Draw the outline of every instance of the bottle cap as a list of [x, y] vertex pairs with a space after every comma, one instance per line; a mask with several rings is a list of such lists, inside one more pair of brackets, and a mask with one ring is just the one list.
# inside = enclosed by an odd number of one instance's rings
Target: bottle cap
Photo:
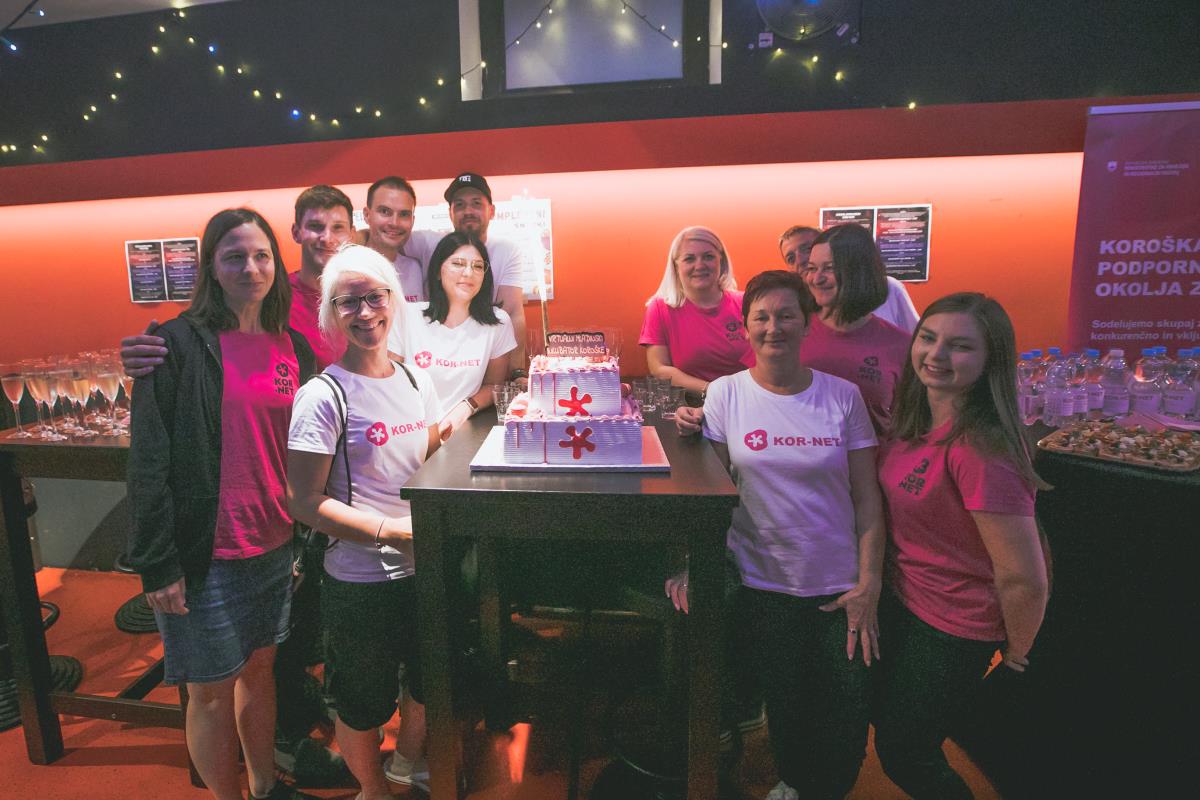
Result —
[[1058, 346], [1053, 346], [1048, 348], [1048, 353], [1051, 355], [1056, 355], [1056, 356], [1061, 354], [1061, 350]]
[[1096, 349], [1089, 348], [1084, 351], [1088, 357], [1095, 358], [1100, 356], [1100, 351]]
[[1142, 355], [1144, 357], [1157, 355], [1157, 349], [1154, 347], [1142, 348]]

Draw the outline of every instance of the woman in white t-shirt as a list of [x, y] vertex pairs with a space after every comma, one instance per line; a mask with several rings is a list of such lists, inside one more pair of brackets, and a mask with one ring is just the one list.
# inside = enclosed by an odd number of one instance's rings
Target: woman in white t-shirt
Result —
[[[801, 365], [798, 352], [817, 306], [798, 274], [771, 270], [752, 279], [745, 290], [742, 315], [757, 362], [748, 370], [712, 381], [705, 399], [703, 432], [737, 483], [740, 498], [727, 539], [743, 582], [736, 600], [751, 629], [752, 651], [744, 656], [757, 665], [766, 700], [770, 739], [781, 782], [766, 796], [770, 800], [843, 797], [854, 784], [865, 753], [868, 726], [869, 666], [879, 655], [876, 607], [880, 591], [885, 531], [875, 468], [876, 437], [859, 389], [847, 381]], [[687, 577], [685, 573], [668, 580], [666, 590], [680, 609], [687, 608]]]
[[443, 441], [475, 413], [494, 404], [490, 385], [504, 382], [508, 372], [508, 354], [517, 347], [511, 320], [506, 312], [493, 304], [493, 276], [485, 245], [473, 234], [451, 232], [440, 241], [432, 253], [426, 281], [427, 302], [411, 304], [403, 326], [394, 328], [390, 338], [392, 353], [403, 353], [405, 364], [416, 371], [424, 371], [431, 379], [442, 401], [438, 410], [439, 428]]
[[[388, 332], [403, 318], [405, 302], [393, 266], [374, 250], [349, 244], [330, 260], [323, 271], [319, 325], [324, 337], [346, 346], [343, 357], [296, 394], [288, 440], [288, 498], [293, 517], [330, 537], [322, 586], [322, 614], [328, 634], [325, 668], [326, 687], [337, 703], [336, 738], [347, 763], [362, 789], [361, 800], [391, 797], [386, 780], [425, 787], [429, 776], [422, 757], [425, 722], [421, 699], [411, 519], [408, 502], [401, 499], [399, 489], [439, 445], [439, 399], [429, 375], [393, 362], [388, 355]], [[405, 665], [406, 689], [395, 753], [384, 770], [380, 767], [378, 729], [395, 713], [401, 663]]]

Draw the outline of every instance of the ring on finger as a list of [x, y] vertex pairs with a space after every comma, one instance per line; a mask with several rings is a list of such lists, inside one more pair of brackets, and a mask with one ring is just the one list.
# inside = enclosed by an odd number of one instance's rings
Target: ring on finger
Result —
[[856, 628], [849, 628], [849, 631], [848, 629], [849, 634], [854, 635], [858, 633], [858, 629]]

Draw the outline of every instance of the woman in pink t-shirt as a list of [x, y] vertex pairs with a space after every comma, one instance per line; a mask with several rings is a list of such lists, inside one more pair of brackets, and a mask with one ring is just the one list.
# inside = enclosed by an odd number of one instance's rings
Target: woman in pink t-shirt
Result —
[[711, 380], [753, 366], [754, 360], [741, 317], [742, 293], [738, 291], [730, 259], [719, 237], [706, 227], [690, 227], [682, 230], [673, 240], [660, 286], [648, 301], [639, 343], [647, 348], [647, 360], [650, 373], [692, 393], [702, 396]]
[[1010, 318], [996, 301], [979, 293], [957, 293], [933, 302], [920, 320], [897, 393], [891, 439], [881, 451], [879, 474], [889, 513], [889, 541], [879, 625], [888, 650], [877, 671], [876, 749], [888, 777], [915, 798], [971, 798], [971, 791], [947, 762], [941, 748], [950, 723], [978, 688], [998, 648], [1003, 654], [1002, 670], [1025, 671], [1048, 598], [1048, 570], [1034, 515], [1035, 487], [1047, 488], [1034, 472], [1024, 439], [1015, 399], [1015, 341]]
[[908, 354], [910, 334], [872, 313], [888, 295], [886, 276], [878, 246], [865, 228], [855, 223], [828, 228], [814, 239], [809, 261], [799, 271], [820, 309], [802, 346], [801, 361], [806, 365], [851, 381], [860, 389], [878, 433], [884, 434], [889, 426], [895, 389]]
[[218, 798], [242, 798], [243, 783], [238, 763], [239, 743], [244, 757], [251, 798], [307, 798], [276, 778], [273, 751], [276, 702], [273, 669], [276, 646], [288, 637], [292, 575], [292, 522], [286, 507], [284, 458], [293, 397], [303, 381], [315, 371], [315, 356], [303, 336], [288, 326], [290, 287], [274, 233], [258, 212], [231, 208], [212, 217], [201, 236], [198, 280], [190, 308], [155, 331], [166, 343], [165, 363], [134, 382], [128, 483], [133, 521], [128, 560], [140, 576], [164, 643], [164, 683], [186, 683], [189, 697], [185, 729], [189, 753], [209, 790]]

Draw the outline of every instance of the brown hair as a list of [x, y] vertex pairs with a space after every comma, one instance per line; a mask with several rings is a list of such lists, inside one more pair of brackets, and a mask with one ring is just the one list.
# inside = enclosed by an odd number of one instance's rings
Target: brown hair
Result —
[[838, 288], [831, 310], [831, 317], [840, 324], [852, 323], [871, 313], [885, 301], [888, 293], [885, 270], [878, 247], [870, 233], [860, 225], [851, 223], [832, 227], [824, 231], [814, 241], [812, 246], [829, 243]]
[[405, 178], [397, 176], [387, 176], [372, 183], [368, 189], [366, 204], [367, 208], [371, 208], [375, 192], [381, 188], [390, 188], [407, 192], [413, 199], [414, 205], [416, 202], [416, 194], [414, 188]]
[[267, 221], [251, 208], [224, 209], [209, 220], [202, 235], [200, 246], [200, 262], [195, 290], [190, 307], [182, 314], [198, 324], [215, 331], [236, 330], [239, 321], [226, 303], [223, 291], [214, 274], [215, 252], [221, 240], [232, 230], [246, 224], [254, 225], [263, 231], [269, 241], [274, 264], [274, 278], [260, 309], [260, 323], [266, 332], [281, 333], [287, 330], [291, 303], [291, 288], [276, 237]]
[[[1016, 391], [1016, 350], [1014, 330], [1009, 316], [996, 300], [978, 292], [961, 292], [942, 297], [927, 307], [913, 335], [913, 341], [921, 335], [925, 321], [934, 315], [948, 313], [962, 313], [971, 316], [981, 328], [987, 352], [982, 376], [962, 395], [957, 408], [958, 414], [949, 431], [938, 444], [948, 444], [962, 437], [989, 453], [1008, 459], [1024, 478], [1040, 489], [1052, 488], [1035, 473], [1017, 406]], [[930, 432], [932, 416], [925, 387], [918, 378], [912, 363], [911, 356], [906, 360], [896, 392], [893, 413], [892, 435], [899, 440], [914, 441]]]
[[338, 188], [328, 185], [321, 184], [305, 189], [297, 198], [295, 202], [295, 223], [300, 226], [305, 211], [316, 209], [325, 210], [340, 207], [345, 209], [349, 220], [353, 223], [353, 206], [348, 196]]
[[794, 291], [797, 295], [806, 326], [809, 322], [811, 315], [817, 312], [819, 308], [808, 287], [797, 273], [787, 270], [768, 270], [757, 275], [748, 282], [743, 295], [742, 308], [743, 323], [748, 325], [749, 313], [754, 302], [767, 293], [776, 290]]

